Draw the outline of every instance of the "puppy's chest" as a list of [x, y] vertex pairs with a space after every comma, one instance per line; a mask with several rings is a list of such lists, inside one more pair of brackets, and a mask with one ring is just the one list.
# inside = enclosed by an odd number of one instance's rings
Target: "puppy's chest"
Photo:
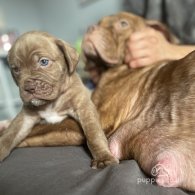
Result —
[[49, 123], [58, 123], [60, 122], [69, 116], [73, 117], [73, 118], [77, 119], [77, 116], [73, 109], [67, 109], [63, 111], [61, 111], [59, 112], [54, 109], [50, 107], [49, 107], [44, 110], [45, 111], [40, 111], [39, 114], [42, 119]]

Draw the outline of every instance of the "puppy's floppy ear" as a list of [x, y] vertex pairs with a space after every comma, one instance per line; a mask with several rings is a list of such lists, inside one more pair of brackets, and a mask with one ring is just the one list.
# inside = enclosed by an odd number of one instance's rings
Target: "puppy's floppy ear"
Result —
[[148, 26], [154, 28], [154, 29], [159, 31], [164, 34], [164, 35], [169, 42], [177, 44], [180, 43], [179, 39], [169, 30], [167, 26], [158, 21], [152, 20], [147, 20], [146, 23]]
[[78, 63], [79, 59], [79, 55], [76, 50], [67, 43], [64, 41], [60, 40], [56, 40], [56, 43], [57, 45], [64, 55], [64, 57], [68, 67], [68, 71], [70, 75], [74, 72]]
[[17, 86], [18, 86], [18, 83], [14, 75], [12, 69], [11, 71], [10, 62], [10, 52], [9, 50], [7, 57], [7, 61], [9, 65], [10, 71], [13, 79]]

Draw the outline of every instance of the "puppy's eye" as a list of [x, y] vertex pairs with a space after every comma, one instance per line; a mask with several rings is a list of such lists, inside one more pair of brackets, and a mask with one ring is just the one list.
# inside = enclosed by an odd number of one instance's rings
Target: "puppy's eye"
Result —
[[16, 66], [12, 67], [12, 72], [17, 75], [20, 73], [20, 68], [18, 67], [14, 67]]
[[39, 60], [39, 64], [42, 66], [48, 66], [50, 64], [50, 60], [46, 58], [42, 58]]
[[120, 23], [121, 27], [124, 28], [128, 27], [129, 26], [129, 22], [126, 20], [121, 20]]

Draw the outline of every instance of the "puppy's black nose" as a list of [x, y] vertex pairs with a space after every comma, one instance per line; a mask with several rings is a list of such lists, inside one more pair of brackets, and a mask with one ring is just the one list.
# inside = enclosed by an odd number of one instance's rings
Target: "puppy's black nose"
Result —
[[34, 93], [35, 91], [36, 86], [35, 83], [30, 80], [27, 80], [24, 84], [24, 90], [30, 93]]

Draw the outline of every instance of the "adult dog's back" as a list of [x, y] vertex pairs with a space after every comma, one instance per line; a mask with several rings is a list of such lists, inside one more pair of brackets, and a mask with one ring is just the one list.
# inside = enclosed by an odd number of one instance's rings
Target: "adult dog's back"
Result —
[[191, 190], [195, 190], [195, 180], [194, 176], [195, 168], [195, 161], [193, 157], [195, 154], [195, 133], [194, 129], [195, 125], [195, 113], [194, 109], [195, 101], [195, 51], [181, 60], [170, 62], [160, 62], [155, 65], [138, 69], [128, 69], [126, 65], [123, 65], [124, 59], [126, 42], [133, 32], [147, 26], [148, 22], [141, 18], [128, 13], [119, 13], [118, 15], [110, 16], [103, 18], [97, 25], [90, 28], [84, 39], [83, 48], [88, 70], [95, 69], [98, 71], [100, 79], [94, 92], [92, 98], [99, 111], [101, 123], [105, 132], [109, 135], [110, 149], [117, 158], [122, 159], [127, 159], [132, 158], [136, 159], [144, 171], [156, 177], [156, 181], [160, 186], [175, 187], [182, 187]]

